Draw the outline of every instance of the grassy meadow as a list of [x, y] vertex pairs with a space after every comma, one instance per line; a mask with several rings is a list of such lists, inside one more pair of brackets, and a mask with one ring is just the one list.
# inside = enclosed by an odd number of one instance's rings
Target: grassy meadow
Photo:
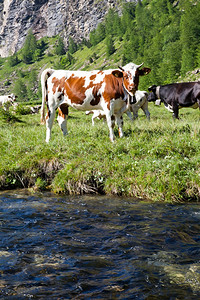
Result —
[[147, 121], [142, 111], [139, 111], [139, 119], [132, 123], [124, 114], [124, 137], [120, 139], [116, 128], [116, 139], [114, 143], [110, 142], [107, 124], [96, 119], [93, 127], [91, 121], [91, 115], [87, 116], [82, 112], [70, 109], [68, 124], [69, 135], [64, 138], [56, 120], [52, 130], [52, 138], [49, 144], [45, 143], [46, 126], [40, 124], [40, 115], [16, 115], [8, 120], [1, 111], [0, 118], [0, 146], [1, 150], [0, 163], [0, 189], [28, 188], [33, 191], [44, 190], [49, 190], [56, 193], [72, 194], [94, 193], [133, 197], [145, 200], [168, 202], [199, 201], [200, 197], [200, 128], [199, 123], [200, 115], [199, 110], [187, 109], [180, 110], [181, 120], [173, 121], [172, 114], [165, 109], [163, 105], [159, 108], [152, 103], [148, 106], [151, 113], [151, 122]]

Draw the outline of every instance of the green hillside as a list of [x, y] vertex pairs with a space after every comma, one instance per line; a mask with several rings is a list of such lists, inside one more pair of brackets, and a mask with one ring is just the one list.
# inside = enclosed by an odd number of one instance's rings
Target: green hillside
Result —
[[62, 38], [58, 36], [51, 38], [43, 38], [37, 42], [30, 29], [23, 47], [19, 52], [7, 58], [0, 58], [0, 94], [11, 92], [18, 94], [19, 101], [39, 101], [40, 97], [40, 75], [42, 70], [47, 67], [52, 67], [56, 69], [81, 69], [85, 70], [115, 68], [131, 61], [137, 64], [143, 63], [152, 69], [151, 73], [140, 80], [140, 89], [147, 89], [149, 85], [156, 84], [163, 84], [178, 81], [199, 80], [200, 56], [200, 48], [199, 44], [200, 34], [200, 3], [194, 0], [187, 1], [183, 0], [179, 1], [169, 0], [145, 0], [135, 3], [127, 3], [123, 6], [122, 15], [119, 16], [112, 8], [105, 17], [105, 21], [98, 25], [97, 29], [91, 32], [88, 40], [83, 40], [81, 44], [76, 44], [70, 36], [68, 48], [63, 46]]

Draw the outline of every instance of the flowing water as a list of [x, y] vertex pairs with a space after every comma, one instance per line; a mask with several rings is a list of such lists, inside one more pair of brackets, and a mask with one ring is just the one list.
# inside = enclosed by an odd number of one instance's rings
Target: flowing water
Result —
[[5, 192], [0, 194], [0, 299], [110, 299], [172, 299], [176, 300], [185, 299], [200, 299], [200, 208], [198, 204], [183, 204], [177, 205], [145, 203], [132, 199], [118, 198], [101, 196], [61, 197], [48, 194], [34, 196], [20, 192], [15, 193]]

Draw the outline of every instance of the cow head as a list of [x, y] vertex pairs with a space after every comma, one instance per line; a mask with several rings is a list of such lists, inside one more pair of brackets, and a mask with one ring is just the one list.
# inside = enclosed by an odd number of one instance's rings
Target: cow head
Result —
[[13, 103], [15, 100], [16, 102], [17, 95], [16, 97], [13, 93], [9, 95], [8, 96], [9, 100]]
[[123, 68], [119, 67], [120, 70], [113, 70], [112, 73], [115, 77], [120, 78], [122, 78], [123, 82], [123, 86], [127, 93], [131, 95], [132, 96], [134, 95], [136, 90], [135, 87], [131, 73], [128, 71], [123, 70]]
[[157, 87], [156, 85], [153, 85], [149, 87], [148, 90], [150, 93], [148, 95], [147, 100], [150, 102], [154, 102], [158, 99], [156, 91]]
[[141, 69], [140, 69], [143, 64], [137, 65], [133, 63], [129, 63], [123, 67], [119, 67], [122, 72], [124, 72], [123, 81], [124, 87], [131, 96], [135, 96], [134, 95], [137, 89], [138, 91], [139, 80], [139, 76], [147, 75], [151, 70], [150, 68], [144, 67]]

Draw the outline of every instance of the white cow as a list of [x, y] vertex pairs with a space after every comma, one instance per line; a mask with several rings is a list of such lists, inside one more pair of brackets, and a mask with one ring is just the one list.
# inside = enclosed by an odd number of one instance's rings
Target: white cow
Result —
[[[148, 104], [147, 97], [148, 93], [145, 91], [136, 91], [135, 95], [136, 103], [132, 104], [130, 104], [129, 108], [130, 109], [125, 112], [132, 122], [134, 120], [138, 117], [138, 110], [141, 108], [144, 112], [148, 120], [150, 120], [150, 113], [148, 109]], [[93, 110], [91, 111], [86, 111], [86, 115], [92, 114], [92, 124], [94, 127], [94, 120], [95, 118], [99, 119], [99, 120], [103, 118], [105, 121], [106, 117], [105, 114], [103, 110]], [[131, 112], [133, 113], [133, 118], [131, 113]]]
[[17, 96], [13, 95], [15, 94], [12, 94], [8, 95], [0, 96], [0, 107], [1, 107], [6, 111], [8, 111], [10, 106], [11, 106], [15, 103], [13, 102], [16, 101]]
[[148, 109], [148, 103], [147, 99], [148, 93], [145, 91], [139, 91], [139, 90], [135, 92], [136, 103], [130, 105], [130, 111], [134, 112], [133, 113], [133, 118], [134, 120], [138, 118], [138, 112], [140, 108], [143, 110], [148, 120], [150, 120], [150, 113]]

